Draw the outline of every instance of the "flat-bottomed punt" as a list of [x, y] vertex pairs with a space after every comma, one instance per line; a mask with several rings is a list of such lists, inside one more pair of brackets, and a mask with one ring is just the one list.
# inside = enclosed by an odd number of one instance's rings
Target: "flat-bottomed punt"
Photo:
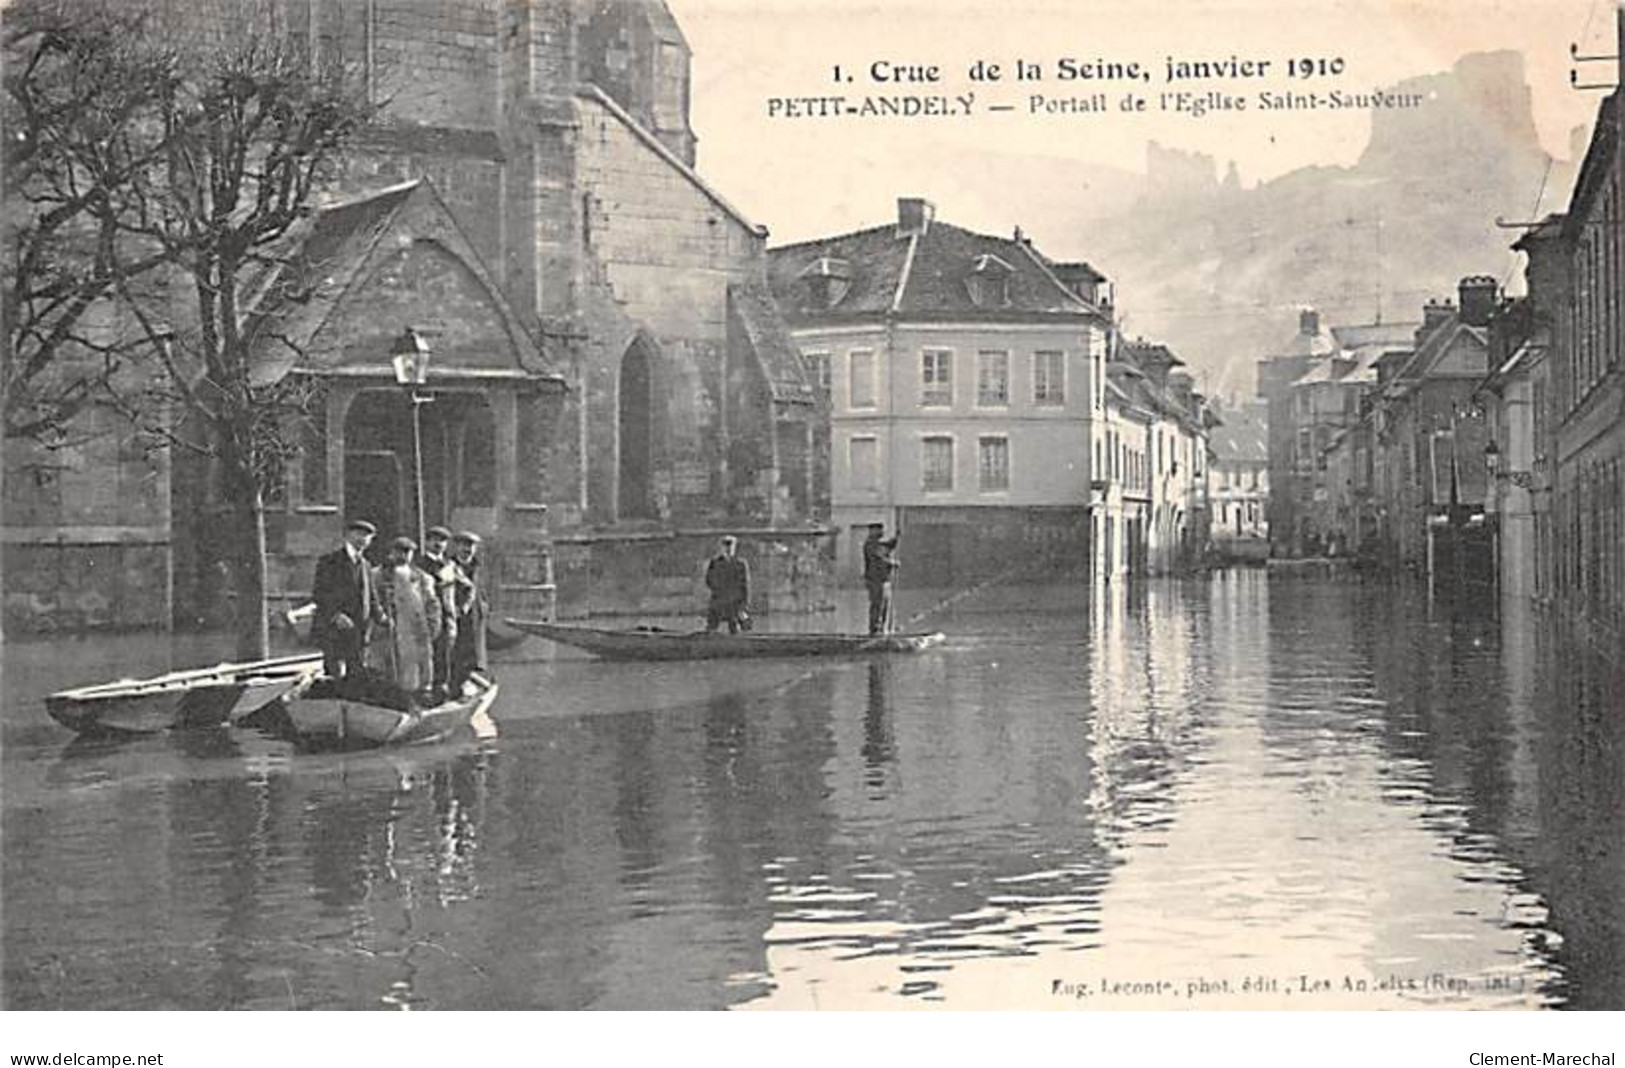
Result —
[[445, 740], [467, 727], [476, 737], [487, 732], [488, 713], [500, 689], [494, 681], [475, 675], [466, 694], [423, 710], [402, 710], [350, 697], [319, 695], [318, 689], [283, 703], [289, 725], [300, 742], [315, 748], [348, 748], [426, 744]]
[[233, 723], [309, 685], [322, 669], [322, 656], [318, 653], [240, 663], [222, 663], [212, 667], [182, 670], [146, 679], [128, 679], [53, 693], [45, 698], [47, 713], [60, 724], [81, 733], [150, 733], [179, 728], [211, 728]]
[[507, 619], [509, 627], [583, 649], [606, 659], [633, 660], [677, 660], [786, 657], [844, 656], [917, 652], [942, 643], [946, 637], [940, 632], [881, 635], [877, 636], [834, 633], [771, 633], [749, 632], [730, 634], [715, 632], [666, 630], [647, 627], [632, 629], [603, 629], [533, 620]]

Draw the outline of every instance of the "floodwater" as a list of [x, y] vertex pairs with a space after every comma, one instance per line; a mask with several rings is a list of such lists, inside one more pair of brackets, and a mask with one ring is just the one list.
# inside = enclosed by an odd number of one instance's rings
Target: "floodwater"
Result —
[[13, 644], [4, 649], [4, 1005], [9, 1008], [1126, 1008], [1625, 1007], [1625, 695], [1620, 676], [1538, 619], [1434, 605], [1402, 586], [1283, 579], [1248, 570], [1089, 598], [1081, 588], [904, 592], [900, 611], [951, 635], [946, 647], [916, 656], [837, 662], [609, 664], [532, 641], [499, 666], [498, 736], [407, 751], [312, 756], [249, 730], [179, 733], [108, 744], [76, 741], [46, 718], [38, 695], [57, 686], [218, 658], [207, 641]]

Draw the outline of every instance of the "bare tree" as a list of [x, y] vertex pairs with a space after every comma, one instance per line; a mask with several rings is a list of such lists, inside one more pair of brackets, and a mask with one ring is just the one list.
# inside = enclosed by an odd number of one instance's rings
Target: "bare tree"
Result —
[[[91, 304], [110, 297], [128, 327], [112, 344], [67, 333], [84, 351], [146, 354], [142, 375], [108, 373], [115, 360], [52, 399], [26, 402], [40, 417], [59, 421], [92, 396], [124, 413], [153, 440], [213, 460], [233, 523], [234, 579], [242, 654], [267, 655], [265, 502], [281, 479], [310, 390], [298, 379], [260, 369], [292, 364], [267, 283], [297, 266], [301, 222], [313, 213], [314, 198], [347, 143], [374, 115], [361, 69], [345, 60], [340, 41], [290, 33], [274, 0], [213, 0], [160, 20], [151, 10], [128, 25], [135, 36], [113, 44], [95, 36], [116, 22], [112, 0], [35, 0], [48, 12], [72, 11], [55, 32], [104, 66], [103, 77], [127, 88], [79, 107], [69, 92], [49, 115], [37, 107], [38, 141], [58, 147], [49, 207], [98, 178], [63, 272], [81, 278]], [[43, 368], [31, 380], [46, 381], [45, 366], [64, 363], [57, 352], [34, 351]]]
[[4, 437], [54, 445], [146, 342], [97, 329], [107, 317], [99, 314], [120, 280], [133, 281], [164, 266], [163, 251], [135, 240], [121, 227], [129, 196], [143, 175], [163, 162], [165, 147], [154, 109], [178, 78], [175, 50], [156, 44], [143, 9], [50, 0], [20, 0], [3, 11], [5, 66], [3, 107], [6, 253], [0, 278], [0, 307], [6, 326], [3, 375]]

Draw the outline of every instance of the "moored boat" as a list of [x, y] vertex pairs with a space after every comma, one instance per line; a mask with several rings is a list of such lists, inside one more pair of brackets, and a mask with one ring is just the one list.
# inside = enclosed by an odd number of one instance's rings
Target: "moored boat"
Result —
[[211, 667], [181, 670], [146, 679], [127, 679], [57, 692], [45, 698], [47, 712], [59, 723], [78, 732], [151, 733], [174, 728], [216, 727], [235, 721], [308, 685], [322, 670], [322, 657], [318, 653], [239, 663], [222, 663]]
[[322, 748], [346, 748], [422, 744], [444, 740], [467, 727], [478, 737], [490, 726], [487, 715], [500, 689], [494, 681], [475, 675], [463, 695], [425, 709], [398, 709], [369, 700], [323, 692], [319, 687], [283, 702], [290, 731], [305, 745]]
[[607, 629], [512, 618], [505, 621], [513, 628], [586, 650], [604, 658], [630, 660], [674, 660], [784, 657], [845, 656], [917, 652], [942, 643], [946, 637], [939, 632], [877, 635], [861, 635], [838, 633], [779, 633], [745, 632], [731, 635], [717, 632], [665, 630], [659, 628]]

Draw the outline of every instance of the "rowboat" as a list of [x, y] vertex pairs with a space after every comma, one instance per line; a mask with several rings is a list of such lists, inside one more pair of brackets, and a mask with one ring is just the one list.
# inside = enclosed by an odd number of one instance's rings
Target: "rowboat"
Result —
[[318, 688], [283, 702], [289, 726], [299, 741], [315, 748], [346, 748], [424, 744], [445, 740], [466, 727], [477, 737], [489, 732], [488, 713], [500, 689], [495, 682], [475, 674], [465, 694], [424, 710], [403, 710], [345, 696], [326, 696]]
[[127, 679], [58, 692], [45, 697], [47, 713], [60, 724], [81, 733], [151, 733], [174, 728], [208, 728], [236, 722], [273, 702], [306, 688], [322, 669], [321, 654], [303, 655], [177, 671], [147, 679]]
[[626, 660], [674, 660], [783, 657], [842, 656], [917, 652], [942, 643], [946, 637], [940, 632], [881, 635], [877, 636], [836, 633], [772, 633], [750, 632], [727, 634], [715, 632], [669, 630], [653, 627], [630, 629], [603, 629], [541, 621], [508, 618], [506, 622], [512, 628], [589, 651], [602, 658]]

